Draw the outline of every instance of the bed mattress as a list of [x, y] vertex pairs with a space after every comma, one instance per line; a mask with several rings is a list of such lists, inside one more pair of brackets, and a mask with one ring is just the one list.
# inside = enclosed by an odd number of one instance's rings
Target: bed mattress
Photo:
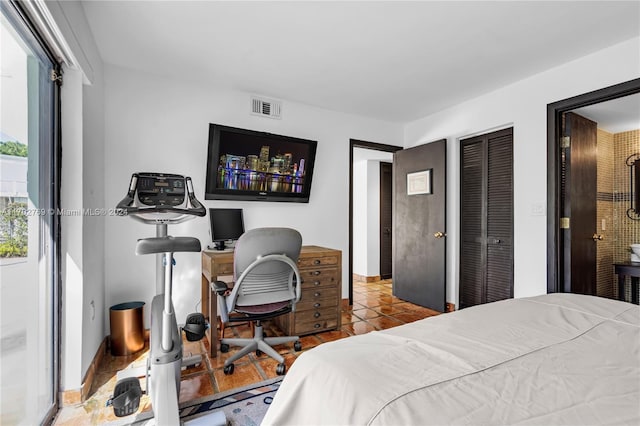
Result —
[[530, 424], [543, 425], [640, 424], [640, 307], [624, 302], [589, 296], [569, 294], [550, 294], [536, 297], [505, 300], [433, 317], [402, 326], [324, 344], [302, 354], [288, 372], [263, 421], [267, 425], [444, 425], [452, 424], [495, 425]]

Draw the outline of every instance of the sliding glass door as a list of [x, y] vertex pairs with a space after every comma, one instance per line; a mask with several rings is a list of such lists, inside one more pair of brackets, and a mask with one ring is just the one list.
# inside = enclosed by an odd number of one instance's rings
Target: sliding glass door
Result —
[[41, 44], [19, 9], [9, 2], [2, 1], [0, 44], [0, 331], [0, 424], [37, 424], [47, 420], [55, 411], [58, 370], [57, 363], [57, 270], [56, 260], [57, 226], [55, 212], [57, 205], [57, 163], [56, 144], [57, 88], [51, 77], [56, 65]]

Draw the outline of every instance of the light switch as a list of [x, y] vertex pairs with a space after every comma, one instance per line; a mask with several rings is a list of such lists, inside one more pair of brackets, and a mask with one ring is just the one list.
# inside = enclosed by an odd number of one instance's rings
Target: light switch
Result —
[[534, 216], [544, 216], [545, 214], [545, 204], [543, 203], [535, 203], [531, 204], [531, 215]]

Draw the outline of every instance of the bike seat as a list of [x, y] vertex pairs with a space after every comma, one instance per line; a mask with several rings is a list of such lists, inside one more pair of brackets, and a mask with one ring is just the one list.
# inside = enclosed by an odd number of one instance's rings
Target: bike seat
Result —
[[199, 239], [192, 237], [179, 237], [167, 236], [165, 237], [152, 237], [138, 240], [136, 247], [136, 254], [139, 255], [175, 252], [197, 252], [201, 251], [201, 245]]

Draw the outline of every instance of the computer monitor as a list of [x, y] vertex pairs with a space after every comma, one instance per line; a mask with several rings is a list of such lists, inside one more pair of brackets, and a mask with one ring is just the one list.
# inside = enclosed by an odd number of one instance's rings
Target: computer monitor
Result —
[[225, 250], [225, 241], [236, 240], [244, 233], [243, 213], [242, 209], [224, 208], [210, 208], [209, 213], [211, 234], [212, 240], [217, 250]]

